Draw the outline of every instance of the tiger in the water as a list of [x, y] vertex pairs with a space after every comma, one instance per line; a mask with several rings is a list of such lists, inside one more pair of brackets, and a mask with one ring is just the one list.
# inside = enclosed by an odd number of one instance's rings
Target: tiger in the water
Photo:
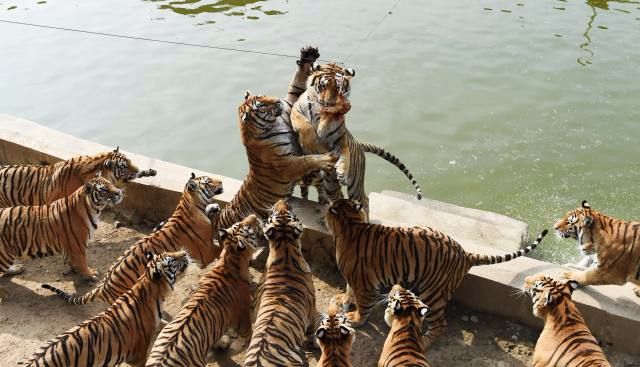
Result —
[[391, 328], [386, 339], [378, 364], [379, 367], [389, 367], [418, 366], [430, 367], [425, 355], [424, 337], [421, 328], [422, 322], [430, 309], [410, 291], [405, 289], [399, 285], [394, 285], [388, 297], [387, 307], [385, 311], [384, 318], [387, 325]]
[[[298, 133], [300, 146], [303, 154], [316, 154], [329, 152], [341, 155], [334, 169], [326, 170], [324, 181], [326, 196], [331, 200], [336, 200], [342, 197], [340, 185], [346, 185], [349, 198], [362, 202], [368, 214], [368, 198], [364, 188], [365, 166], [365, 158], [364, 153], [373, 153], [395, 165], [407, 176], [416, 189], [418, 199], [422, 198], [422, 192], [414, 177], [399, 159], [382, 148], [371, 144], [360, 143], [354, 138], [346, 127], [343, 114], [350, 109], [348, 98], [350, 91], [351, 79], [355, 74], [355, 70], [342, 68], [334, 63], [314, 67], [311, 75], [308, 80], [307, 88], [294, 105], [291, 112], [291, 120], [294, 130]], [[320, 199], [326, 197], [318, 195]]]
[[297, 69], [289, 88], [286, 99], [256, 95], [252, 95], [248, 92], [238, 109], [241, 140], [246, 149], [249, 165], [249, 172], [239, 190], [230, 202], [221, 212], [215, 224], [215, 230], [228, 227], [253, 213], [263, 220], [269, 215], [271, 207], [279, 200], [290, 196], [297, 181], [306, 174], [315, 170], [330, 169], [338, 158], [331, 154], [302, 156], [289, 118], [291, 108], [300, 95], [304, 92], [307, 78], [311, 72], [312, 64], [319, 56], [318, 49], [306, 46], [301, 51]]
[[256, 249], [258, 229], [258, 221], [256, 215], [250, 215], [244, 220], [235, 224], [227, 229], [222, 229], [218, 237], [220, 245], [223, 249], [220, 257], [215, 264], [201, 279], [198, 287], [192, 294], [172, 321], [163, 328], [155, 341], [146, 365], [155, 367], [168, 366], [206, 366], [207, 352], [219, 339], [228, 328], [233, 328], [240, 337], [246, 338], [251, 335], [251, 286], [249, 270], [249, 260]]
[[[93, 232], [97, 227], [102, 210], [109, 204], [117, 205], [122, 199], [123, 195], [121, 190], [116, 187], [109, 181], [99, 176], [99, 171], [98, 176], [88, 181], [68, 197], [59, 199], [48, 205], [34, 206], [19, 206], [0, 209], [0, 226], [2, 230], [0, 238], [0, 277], [6, 272], [17, 258], [35, 258], [62, 254], [71, 271], [80, 273], [85, 280], [98, 281], [97, 271], [88, 266], [86, 253], [89, 240]], [[6, 297], [6, 291], [0, 287], [0, 300]]]
[[52, 291], [72, 304], [85, 304], [101, 298], [105, 303], [110, 304], [123, 294], [127, 292], [145, 270], [148, 253], [157, 254], [168, 251], [176, 251], [184, 248], [195, 261], [202, 267], [206, 266], [217, 258], [221, 250], [214, 244], [211, 221], [210, 217], [214, 216], [219, 210], [218, 204], [213, 203], [215, 195], [221, 194], [223, 190], [222, 182], [207, 176], [197, 177], [192, 173], [186, 184], [176, 210], [160, 229], [148, 235], [134, 244], [121, 256], [117, 259], [101, 282], [93, 289], [84, 295], [76, 296], [47, 284], [41, 286]]
[[356, 310], [347, 313], [351, 323], [355, 327], [361, 326], [368, 318], [372, 310], [379, 302], [381, 295], [387, 293], [393, 285], [398, 284], [413, 291], [424, 303], [429, 305], [433, 311], [426, 316], [429, 323], [425, 346], [429, 347], [437, 337], [443, 333], [446, 326], [444, 315], [446, 305], [470, 268], [474, 266], [494, 264], [512, 260], [529, 252], [536, 247], [546, 234], [546, 230], [529, 246], [521, 250], [508, 254], [496, 256], [467, 253], [462, 246], [450, 237], [434, 229], [415, 227], [409, 228], [388, 226], [367, 223], [362, 205], [356, 201], [341, 199], [331, 204], [325, 215], [326, 226], [335, 238], [336, 246], [336, 258], [339, 270], [347, 282], [347, 294], [334, 297], [334, 302], [351, 308], [355, 302]]
[[583, 271], [568, 271], [563, 274], [563, 278], [576, 280], [580, 285], [595, 285], [610, 284], [623, 285], [628, 282], [635, 284], [635, 294], [640, 298], [640, 221], [626, 221], [614, 218], [592, 209], [585, 199], [579, 208], [567, 212], [554, 226], [558, 235], [563, 238], [571, 238], [577, 241], [580, 250], [585, 257], [581, 264], [588, 265], [595, 257], [594, 265]]
[[148, 255], [151, 257], [144, 272], [129, 291], [121, 296], [105, 311], [45, 343], [36, 353], [29, 357], [25, 365], [29, 367], [43, 366], [52, 367], [81, 366], [85, 367], [96, 366], [115, 366], [125, 362], [134, 367], [144, 366], [152, 336], [160, 322], [163, 302], [166, 296], [173, 290], [175, 282], [185, 271], [190, 261], [186, 251], [163, 253], [159, 255]]
[[130, 159], [116, 148], [115, 150], [90, 156], [80, 156], [46, 166], [24, 165], [0, 166], [0, 207], [25, 206], [31, 206], [49, 204], [58, 199], [68, 197], [86, 182], [94, 177], [97, 172], [101, 172], [102, 177], [114, 183], [132, 180], [140, 177], [155, 176], [157, 171], [150, 169], [141, 171]]
[[269, 255], [265, 271], [255, 292], [252, 309], [257, 315], [251, 340], [245, 356], [244, 366], [303, 366], [305, 360], [302, 348], [307, 333], [313, 336], [313, 322], [317, 314], [315, 306], [315, 291], [310, 268], [303, 256], [301, 246], [302, 224], [292, 211], [288, 203], [280, 199], [275, 205], [263, 230], [269, 241]]
[[355, 331], [351, 327], [346, 316], [338, 306], [334, 305], [330, 305], [326, 314], [320, 315], [320, 325], [316, 331], [316, 337], [322, 352], [317, 364], [318, 367], [352, 367], [350, 355], [351, 347], [355, 339]]
[[544, 275], [536, 275], [526, 277], [523, 288], [525, 293], [531, 298], [533, 305], [533, 314], [544, 321], [544, 327], [537, 341], [533, 357], [533, 367], [553, 366], [576, 367], [584, 366], [603, 367], [611, 367], [597, 341], [588, 328], [582, 315], [571, 299], [572, 293], [579, 285], [575, 280], [559, 281]]

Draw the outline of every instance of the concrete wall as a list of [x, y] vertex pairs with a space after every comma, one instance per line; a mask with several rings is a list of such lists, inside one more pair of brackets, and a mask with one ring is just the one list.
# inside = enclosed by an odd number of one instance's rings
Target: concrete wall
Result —
[[[432, 226], [439, 229], [460, 241], [468, 252], [498, 254], [519, 248], [526, 237], [527, 228], [526, 224], [501, 215], [430, 200], [418, 201], [408, 195], [387, 191], [371, 194], [371, 220], [388, 225], [409, 225]], [[541, 328], [541, 321], [533, 317], [528, 297], [514, 297], [513, 292], [521, 288], [525, 276], [542, 272], [554, 276], [563, 270], [560, 266], [528, 258], [521, 258], [507, 263], [473, 268], [455, 295], [456, 300], [474, 309], [503, 316], [514, 321]], [[192, 171], [198, 174], [205, 174], [222, 180], [226, 191], [218, 197], [222, 206], [231, 199], [241, 184], [239, 180], [195, 170], [182, 166], [124, 151], [140, 168], [155, 168], [158, 172], [157, 176], [126, 184], [126, 199], [118, 206], [119, 211], [134, 222], [143, 221], [157, 222], [169, 216], [177, 204], [181, 191]], [[631, 285], [587, 287], [575, 292], [573, 297], [595, 335], [621, 352], [640, 355], [640, 301], [633, 293]], [[0, 164], [45, 164], [83, 154], [90, 154], [114, 149], [87, 141], [14, 117], [0, 115]], [[294, 209], [305, 225], [304, 245], [306, 250], [333, 253], [333, 240], [321, 224], [322, 207], [309, 201], [294, 200]], [[331, 255], [317, 258], [328, 259], [326, 266], [335, 266], [331, 261]], [[245, 154], [240, 146], [237, 154]]]

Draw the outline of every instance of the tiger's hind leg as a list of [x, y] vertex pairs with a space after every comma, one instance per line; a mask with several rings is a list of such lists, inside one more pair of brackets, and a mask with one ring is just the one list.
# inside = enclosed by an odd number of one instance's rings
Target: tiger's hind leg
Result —
[[434, 305], [429, 313], [426, 318], [428, 325], [428, 331], [424, 334], [425, 338], [425, 351], [428, 350], [438, 337], [442, 335], [446, 329], [447, 323], [445, 317], [445, 308], [446, 304], [443, 300], [439, 300]]
[[347, 312], [346, 315], [350, 322], [353, 327], [359, 327], [363, 325], [368, 319], [375, 306], [377, 306], [379, 302], [379, 295], [375, 292], [357, 293], [353, 292], [355, 293], [355, 298], [356, 310], [354, 311]]

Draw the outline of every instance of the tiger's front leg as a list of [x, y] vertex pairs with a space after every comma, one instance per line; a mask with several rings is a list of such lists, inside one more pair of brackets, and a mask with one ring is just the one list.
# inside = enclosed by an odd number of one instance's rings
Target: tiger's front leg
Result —
[[300, 178], [309, 173], [316, 170], [325, 170], [330, 169], [334, 165], [338, 158], [336, 155], [329, 153], [324, 153], [326, 154], [296, 156], [291, 158], [287, 168], [283, 174], [285, 180], [293, 182], [297, 182]]
[[70, 268], [62, 274], [67, 275], [71, 273], [71, 272], [75, 272], [81, 274], [82, 278], [89, 281], [94, 282], [99, 281], [99, 275], [97, 269], [91, 268], [88, 265], [86, 251], [82, 251], [80, 254], [74, 253], [67, 254], [68, 258], [67, 260], [69, 264]]

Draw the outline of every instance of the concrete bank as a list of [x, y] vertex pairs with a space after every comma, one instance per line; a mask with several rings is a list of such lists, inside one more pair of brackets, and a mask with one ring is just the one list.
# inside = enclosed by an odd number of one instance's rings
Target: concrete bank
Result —
[[[392, 225], [409, 225], [432, 226], [456, 238], [469, 252], [496, 254], [520, 248], [526, 239], [527, 227], [525, 223], [501, 215], [430, 200], [418, 201], [410, 195], [386, 191], [382, 193], [371, 193], [371, 221]], [[563, 270], [560, 266], [528, 258], [521, 258], [508, 263], [473, 268], [455, 295], [456, 300], [474, 309], [499, 315], [541, 329], [542, 322], [533, 317], [529, 300], [525, 297], [514, 297], [513, 292], [521, 288], [524, 276], [541, 272], [556, 275]], [[140, 168], [155, 168], [158, 172], [157, 176], [126, 184], [126, 197], [117, 209], [122, 215], [135, 222], [145, 221], [156, 222], [166, 218], [174, 209], [186, 181], [191, 173], [210, 175], [223, 181], [225, 192], [218, 197], [220, 204], [225, 205], [233, 196], [241, 184], [239, 180], [201, 171], [128, 152], [126, 147], [120, 147]], [[640, 355], [640, 301], [635, 296], [630, 285], [621, 287], [615, 286], [586, 287], [575, 292], [574, 298], [594, 334], [620, 352], [636, 355]], [[29, 121], [0, 114], [0, 164], [46, 164], [84, 154], [91, 154], [114, 149], [50, 129]], [[322, 207], [309, 201], [293, 200], [296, 211], [306, 227], [304, 242], [305, 249], [333, 252], [333, 241], [321, 223]], [[245, 154], [238, 137], [238, 154]], [[336, 266], [330, 263], [313, 266]]]

